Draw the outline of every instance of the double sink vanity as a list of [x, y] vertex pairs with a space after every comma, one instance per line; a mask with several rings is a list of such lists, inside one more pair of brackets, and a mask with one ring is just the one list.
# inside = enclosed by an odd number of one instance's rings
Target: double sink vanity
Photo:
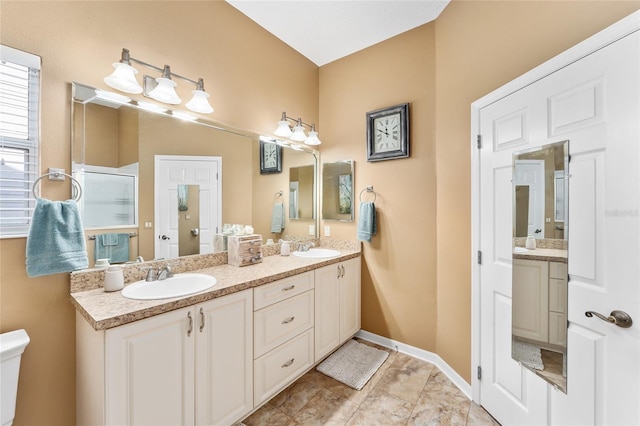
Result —
[[[180, 257], [173, 268], [176, 273], [165, 285], [188, 279], [183, 277], [215, 278], [215, 284], [206, 290], [180, 297], [142, 300], [123, 297], [121, 292], [106, 292], [99, 286], [105, 271], [93, 270], [71, 273], [71, 299], [76, 308], [77, 424], [231, 424], [240, 421], [302, 375], [360, 330], [360, 243], [355, 241], [315, 240], [318, 247], [305, 254], [280, 256], [276, 247], [265, 246], [263, 263], [240, 268], [226, 264], [226, 253]], [[124, 267], [126, 285], [123, 291], [135, 282], [144, 279], [146, 266], [161, 267], [167, 262], [148, 262]], [[164, 284], [156, 281], [148, 285]]]

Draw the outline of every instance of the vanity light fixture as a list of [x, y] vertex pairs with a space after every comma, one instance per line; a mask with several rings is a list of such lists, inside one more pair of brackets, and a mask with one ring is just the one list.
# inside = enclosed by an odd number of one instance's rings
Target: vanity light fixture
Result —
[[[315, 124], [310, 125], [303, 122], [300, 117], [297, 120], [287, 116], [283, 111], [281, 119], [278, 123], [278, 126], [274, 132], [274, 135], [288, 138], [294, 141], [303, 142], [308, 145], [320, 145], [321, 141], [319, 140], [317, 131], [315, 129]], [[308, 136], [305, 134], [303, 125], [309, 127], [310, 131]], [[292, 130], [287, 120], [290, 120], [296, 123]]]
[[[132, 57], [130, 55], [129, 50], [125, 48], [122, 51], [121, 60], [113, 65], [115, 69], [113, 73], [104, 79], [106, 84], [115, 89], [128, 93], [138, 94], [142, 93], [147, 96], [164, 103], [176, 105], [182, 102], [175, 90], [176, 84], [172, 79], [172, 77], [187, 81], [195, 85], [196, 89], [192, 92], [193, 98], [184, 105], [192, 111], [200, 113], [212, 113], [214, 110], [209, 103], [208, 99], [210, 95], [204, 91], [204, 85], [202, 77], [196, 81], [172, 72], [169, 65], [160, 68]], [[162, 76], [154, 79], [146, 75], [143, 80], [144, 87], [140, 86], [136, 79], [137, 70], [131, 65], [131, 61], [162, 72]]]

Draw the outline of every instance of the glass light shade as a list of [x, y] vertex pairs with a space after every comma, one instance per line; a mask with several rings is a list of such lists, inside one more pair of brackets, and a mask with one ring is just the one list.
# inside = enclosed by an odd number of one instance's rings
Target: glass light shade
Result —
[[160, 77], [155, 79], [158, 84], [154, 89], [149, 92], [149, 96], [154, 99], [164, 103], [173, 104], [177, 104], [181, 103], [181, 100], [175, 91], [176, 83], [171, 80], [167, 78]]
[[307, 139], [303, 142], [307, 145], [319, 145], [322, 143], [321, 142], [318, 137], [318, 133], [316, 131], [312, 130], [311, 130]]
[[137, 74], [137, 70], [128, 64], [117, 62], [112, 64], [115, 69], [113, 73], [107, 77], [103, 78], [106, 84], [115, 89], [128, 93], [138, 94], [142, 93], [143, 89], [136, 80], [135, 75]]
[[305, 141], [307, 138], [306, 133], [305, 135], [303, 126], [297, 125], [293, 128], [293, 133], [290, 137], [290, 139], [299, 142]]
[[278, 122], [278, 126], [276, 130], [274, 131], [274, 135], [289, 138], [292, 134], [292, 132], [287, 121], [283, 120]]
[[185, 106], [192, 111], [200, 113], [211, 113], [214, 111], [213, 107], [209, 104], [208, 99], [210, 96], [209, 94], [201, 90], [192, 90], [193, 97]]

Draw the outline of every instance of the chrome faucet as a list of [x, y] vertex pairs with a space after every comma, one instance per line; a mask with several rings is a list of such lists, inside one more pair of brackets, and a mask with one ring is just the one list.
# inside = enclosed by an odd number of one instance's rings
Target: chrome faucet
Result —
[[304, 252], [308, 251], [311, 248], [309, 247], [313, 247], [316, 245], [312, 242], [307, 242], [309, 243], [300, 244], [298, 248], [299, 251]]
[[171, 268], [170, 264], [166, 264], [166, 265], [156, 271], [152, 266], [142, 269], [147, 270], [147, 274], [145, 278], [145, 281], [149, 282], [165, 280], [165, 279], [173, 277], [174, 273]]
[[169, 264], [168, 264], [159, 270], [159, 271], [157, 275], [157, 280], [160, 281], [169, 278], [173, 277], [174, 274]]

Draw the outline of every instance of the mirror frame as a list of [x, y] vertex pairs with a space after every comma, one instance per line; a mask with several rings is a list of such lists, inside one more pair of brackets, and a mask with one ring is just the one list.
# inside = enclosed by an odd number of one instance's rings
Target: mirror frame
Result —
[[[342, 222], [353, 222], [355, 217], [355, 160], [342, 160], [326, 163], [322, 163], [321, 177], [322, 179], [321, 191], [322, 207], [321, 205], [322, 220], [326, 220]], [[342, 214], [338, 212], [335, 216], [327, 217], [326, 202], [327, 197], [326, 186], [327, 180], [332, 176], [341, 176], [339, 175], [325, 173], [325, 169], [329, 166], [340, 164], [348, 164], [350, 168], [351, 184], [351, 206], [350, 213], [346, 213]], [[338, 185], [338, 192], [339, 190], [339, 182]], [[337, 195], [339, 196], [339, 191]]]

